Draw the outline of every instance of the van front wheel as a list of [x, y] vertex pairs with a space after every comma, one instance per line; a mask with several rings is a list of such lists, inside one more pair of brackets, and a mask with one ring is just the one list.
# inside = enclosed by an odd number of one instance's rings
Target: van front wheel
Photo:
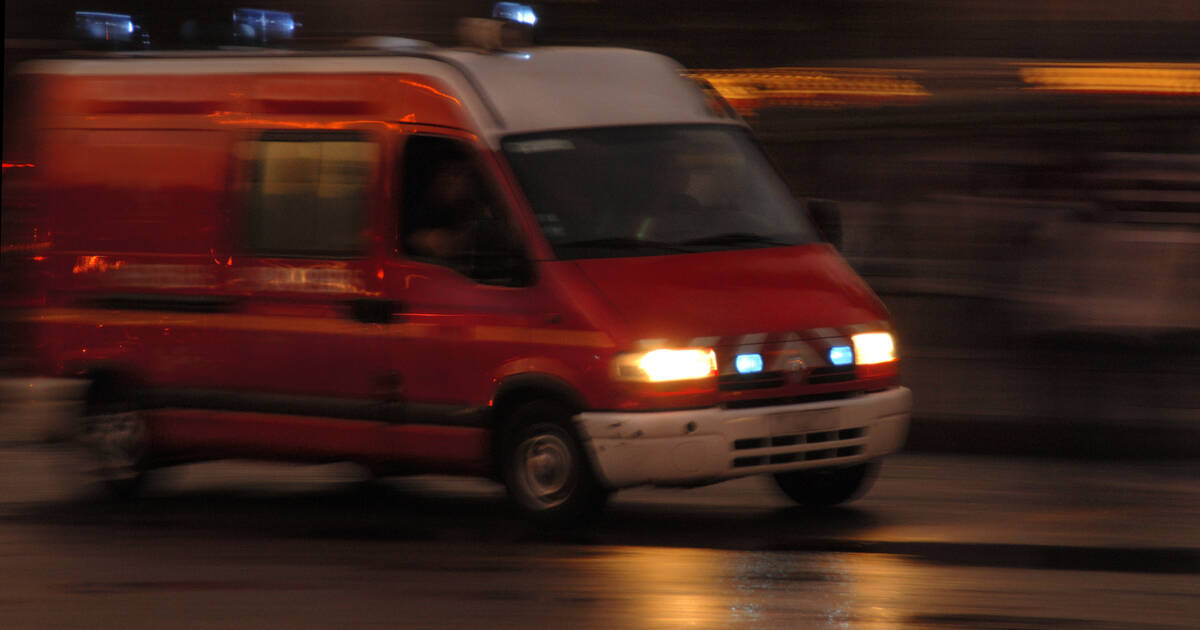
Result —
[[595, 515], [603, 508], [609, 492], [597, 482], [586, 454], [570, 425], [570, 412], [563, 407], [550, 401], [536, 401], [520, 406], [513, 414], [503, 437], [502, 466], [504, 481], [510, 498], [523, 514], [539, 523], [560, 525], [582, 520]]
[[775, 474], [774, 479], [781, 490], [790, 498], [801, 505], [816, 506], [831, 506], [847, 502], [860, 497], [872, 486], [880, 466], [878, 462], [868, 462], [854, 466], [839, 468], [795, 471]]

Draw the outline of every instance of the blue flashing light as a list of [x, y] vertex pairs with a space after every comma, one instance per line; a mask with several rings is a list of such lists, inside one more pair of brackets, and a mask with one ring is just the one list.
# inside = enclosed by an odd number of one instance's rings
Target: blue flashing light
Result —
[[532, 26], [536, 25], [538, 19], [536, 14], [531, 6], [514, 2], [498, 2], [494, 5], [492, 15], [493, 17]]
[[236, 32], [241, 38], [262, 43], [275, 40], [291, 38], [301, 25], [297, 22], [293, 14], [285, 11], [250, 8], [238, 8], [233, 11], [232, 19], [236, 28]]
[[763, 369], [763, 359], [761, 354], [754, 353], [752, 354], [741, 354], [736, 356], [735, 361], [735, 369], [740, 374], [760, 373]]
[[851, 347], [847, 346], [836, 346], [829, 349], [829, 362], [835, 366], [842, 366], [851, 365], [854, 361], [854, 356]]
[[132, 35], [137, 27], [131, 15], [92, 11], [74, 11], [75, 28], [78, 35], [85, 39], [99, 42], [128, 43], [132, 41]]

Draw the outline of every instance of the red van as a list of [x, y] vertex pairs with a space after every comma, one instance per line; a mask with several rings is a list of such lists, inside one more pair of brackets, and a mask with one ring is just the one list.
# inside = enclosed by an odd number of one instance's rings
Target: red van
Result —
[[388, 48], [330, 53], [279, 52], [133, 53], [35, 63], [24, 71], [34, 90], [39, 304], [32, 313], [40, 372], [88, 380], [86, 410], [76, 433], [99, 456], [100, 472], [115, 491], [128, 492], [153, 468], [215, 458], [355, 462], [380, 475], [438, 472], [487, 476], [502, 480], [515, 504], [535, 519], [564, 520], [591, 513], [616, 489], [639, 485], [696, 486], [752, 474], [772, 474], [784, 492], [803, 504], [833, 504], [864, 491], [880, 458], [902, 447], [912, 398], [899, 381], [888, 311], [820, 233], [768, 163], [746, 127], [663, 56], [630, 50], [532, 47], [514, 51], [458, 50], [395, 40]]

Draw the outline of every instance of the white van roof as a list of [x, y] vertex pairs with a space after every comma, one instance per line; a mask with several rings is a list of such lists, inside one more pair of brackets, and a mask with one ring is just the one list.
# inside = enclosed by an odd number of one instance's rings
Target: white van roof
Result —
[[486, 54], [464, 51], [446, 51], [441, 54], [465, 67], [478, 83], [501, 119], [499, 127], [505, 134], [555, 129], [643, 124], [710, 123], [728, 119], [714, 113], [696, 85], [682, 75], [683, 68], [669, 58], [651, 53], [626, 49], [552, 47]]
[[463, 104], [481, 134], [494, 148], [504, 135], [562, 129], [650, 124], [743, 123], [714, 111], [697, 85], [682, 75], [683, 68], [667, 57], [647, 52], [616, 48], [534, 47], [516, 51], [482, 52], [469, 49], [414, 48], [392, 52], [292, 53], [277, 51], [218, 51], [187, 53], [131, 53], [94, 58], [37, 62], [23, 69], [27, 72], [76, 75], [267, 74], [386, 72], [425, 74], [442, 80], [463, 96]]

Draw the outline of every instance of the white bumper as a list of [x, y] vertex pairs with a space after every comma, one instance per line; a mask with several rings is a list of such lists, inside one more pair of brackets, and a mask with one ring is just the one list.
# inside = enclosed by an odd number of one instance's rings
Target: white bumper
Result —
[[908, 388], [901, 387], [842, 400], [742, 409], [717, 408], [659, 412], [585, 412], [575, 418], [600, 479], [609, 487], [616, 488], [647, 484], [665, 486], [703, 485], [746, 475], [848, 465], [877, 458], [900, 449], [906, 437], [912, 398]]

